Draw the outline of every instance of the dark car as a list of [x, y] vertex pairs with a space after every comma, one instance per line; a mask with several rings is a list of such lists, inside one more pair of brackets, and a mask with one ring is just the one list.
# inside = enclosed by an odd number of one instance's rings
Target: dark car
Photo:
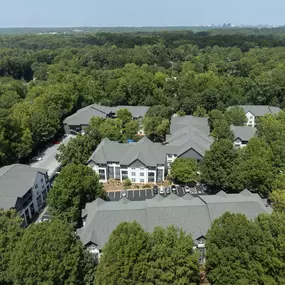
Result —
[[153, 187], [153, 194], [158, 194], [158, 187], [159, 186], [155, 185]]
[[171, 188], [172, 187], [168, 186], [164, 188], [166, 188], [166, 194], [171, 194]]
[[176, 185], [173, 184], [171, 187], [171, 189], [172, 193], [177, 194], [177, 190]]

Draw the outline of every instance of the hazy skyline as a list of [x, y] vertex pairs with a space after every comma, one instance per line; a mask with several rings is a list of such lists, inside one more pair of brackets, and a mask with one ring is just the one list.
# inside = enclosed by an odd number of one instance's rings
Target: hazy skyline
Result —
[[14, 0], [12, 1], [2, 1], [1, 8], [0, 27], [81, 27], [85, 26], [102, 27], [131, 26], [186, 26], [216, 24], [221, 24], [225, 22], [230, 22], [235, 25], [241, 24], [254, 25], [260, 24], [281, 25], [285, 25], [284, 15], [285, 7], [285, 0], [279, 0], [264, 1], [256, 0], [241, 0], [237, 1], [223, 0], [156, 0], [106, 0], [102, 1], [94, 0], [28, 0], [24, 1], [20, 0]]

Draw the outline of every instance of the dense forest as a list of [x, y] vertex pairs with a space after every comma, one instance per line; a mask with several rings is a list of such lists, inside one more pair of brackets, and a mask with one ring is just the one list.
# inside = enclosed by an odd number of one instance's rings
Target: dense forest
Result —
[[207, 32], [178, 31], [150, 33], [143, 32], [131, 33], [107, 33], [68, 35], [35, 35], [1, 36], [0, 44], [0, 165], [21, 161], [32, 155], [33, 151], [50, 140], [62, 131], [61, 123], [64, 118], [82, 107], [92, 103], [99, 103], [107, 105], [140, 105], [155, 106], [163, 104], [172, 113], [180, 111], [186, 114], [193, 114], [199, 107], [209, 111], [216, 109], [223, 110], [229, 106], [239, 104], [270, 104], [284, 108], [285, 47], [285, 34], [280, 30], [274, 34], [254, 34], [250, 32], [236, 35], [227, 33], [222, 30], [219, 35], [215, 31]]
[[[52, 216], [52, 221], [32, 224], [26, 230], [21, 227], [22, 221], [12, 209], [5, 212], [0, 209], [0, 284], [42, 284], [199, 284], [205, 273], [212, 284], [264, 284], [285, 284], [284, 216], [285, 202], [285, 113], [281, 112], [276, 116], [266, 116], [258, 121], [257, 136], [250, 140], [246, 148], [237, 150], [233, 146], [230, 124], [243, 125], [245, 121], [244, 113], [238, 107], [227, 110], [227, 107], [242, 104], [268, 104], [285, 108], [285, 32], [282, 28], [272, 30], [260, 29], [229, 29], [205, 31], [185, 31], [118, 33], [107, 32], [74, 34], [0, 36], [0, 166], [19, 161], [25, 162], [54, 138], [63, 134], [62, 123], [65, 117], [92, 103], [108, 105], [150, 105], [144, 124], [145, 134], [154, 141], [162, 141], [169, 127], [169, 120], [173, 113], [208, 116], [214, 142], [200, 165], [201, 179], [209, 186], [211, 191], [223, 189], [227, 192], [238, 192], [245, 188], [271, 198], [274, 208], [273, 215], [259, 215], [254, 222], [247, 220], [245, 216], [227, 213], [215, 220], [206, 237], [207, 257], [205, 267], [199, 268], [197, 252], [193, 250], [193, 240], [191, 236], [172, 226], [166, 229], [156, 228], [152, 234], [148, 233], [136, 223], [123, 223], [111, 234], [100, 263], [96, 268], [91, 256], [76, 236], [75, 229], [81, 222], [81, 211], [86, 203], [98, 198], [107, 199], [96, 172], [84, 164], [104, 135], [120, 142], [135, 135], [138, 127], [126, 110], [120, 110], [117, 120], [93, 118], [84, 136], [80, 134], [66, 146], [61, 146], [57, 158], [64, 166], [48, 196], [49, 210]], [[196, 178], [198, 167], [187, 161], [187, 169], [192, 168]], [[193, 178], [179, 176], [181, 171], [174, 172], [173, 177], [181, 180]], [[176, 160], [178, 170], [184, 167], [184, 161]]]

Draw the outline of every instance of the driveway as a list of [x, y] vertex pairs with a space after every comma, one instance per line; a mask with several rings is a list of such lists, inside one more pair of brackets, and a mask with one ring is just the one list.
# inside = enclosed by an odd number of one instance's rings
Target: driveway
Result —
[[57, 144], [53, 145], [45, 150], [45, 152], [40, 155], [42, 158], [42, 160], [35, 162], [34, 162], [30, 164], [32, 167], [39, 168], [47, 169], [49, 177], [55, 173], [60, 167], [60, 163], [56, 160], [55, 155], [56, 155], [58, 151], [58, 147], [62, 144], [66, 145], [74, 135], [68, 135], [59, 143], [61, 144]]

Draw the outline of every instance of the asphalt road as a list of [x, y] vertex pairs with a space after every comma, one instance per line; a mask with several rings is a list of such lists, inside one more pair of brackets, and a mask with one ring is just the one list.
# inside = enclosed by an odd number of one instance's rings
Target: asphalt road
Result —
[[[162, 195], [160, 194], [154, 194], [152, 189], [142, 189], [140, 190], [127, 190], [126, 194], [126, 198], [131, 201], [142, 201], [147, 199], [151, 199], [156, 195]], [[122, 197], [122, 191], [109, 191], [111, 192], [107, 192], [108, 198], [112, 201], [117, 201], [121, 199]], [[203, 195], [207, 194], [203, 191], [203, 188], [199, 185], [195, 186], [197, 187], [190, 188], [190, 194], [195, 196], [199, 195]], [[185, 191], [184, 187], [178, 186], [177, 189], [177, 194], [180, 198], [186, 194]], [[170, 194], [164, 194], [161, 196], [166, 197]]]
[[42, 160], [31, 163], [30, 165], [33, 167], [45, 169], [49, 170], [48, 171], [48, 175], [50, 176], [60, 165], [60, 163], [56, 160], [55, 155], [57, 154], [58, 148], [61, 144], [66, 144], [69, 142], [72, 137], [76, 137], [73, 135], [67, 135], [60, 143], [60, 144], [57, 144], [53, 145], [45, 150], [44, 153], [40, 154], [40, 155], [42, 158]]

